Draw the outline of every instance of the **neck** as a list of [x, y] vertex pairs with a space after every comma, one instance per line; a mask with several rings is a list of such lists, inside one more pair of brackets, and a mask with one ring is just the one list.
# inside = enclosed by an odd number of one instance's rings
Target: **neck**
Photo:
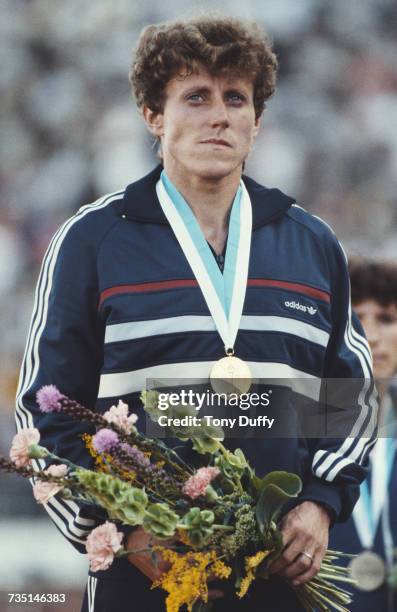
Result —
[[391, 434], [389, 428], [392, 422], [393, 424], [397, 418], [397, 408], [392, 398], [388, 398], [389, 386], [386, 382], [384, 385], [379, 385], [379, 381], [377, 381], [377, 387], [379, 398], [378, 426], [380, 429], [379, 435], [384, 435], [380, 433], [385, 427], [387, 431], [387, 435]]
[[381, 379], [383, 380], [376, 379], [376, 388], [378, 392], [379, 400], [380, 407], [388, 391], [390, 384], [390, 379]]
[[239, 168], [231, 175], [217, 179], [209, 179], [187, 174], [186, 170], [183, 174], [164, 164], [166, 172], [169, 178], [184, 198], [194, 213], [206, 239], [218, 254], [222, 253], [226, 241], [231, 207], [238, 188], [241, 176], [241, 169]]

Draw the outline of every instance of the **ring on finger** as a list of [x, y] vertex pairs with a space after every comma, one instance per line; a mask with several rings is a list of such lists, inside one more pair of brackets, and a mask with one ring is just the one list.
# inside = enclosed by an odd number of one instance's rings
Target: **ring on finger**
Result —
[[312, 564], [314, 559], [314, 558], [311, 554], [306, 551], [303, 551], [299, 554], [303, 555], [308, 558], [311, 562]]

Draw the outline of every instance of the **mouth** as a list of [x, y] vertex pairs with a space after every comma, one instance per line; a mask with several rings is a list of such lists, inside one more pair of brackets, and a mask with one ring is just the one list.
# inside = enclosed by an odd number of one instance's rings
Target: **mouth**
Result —
[[384, 355], [374, 354], [373, 355], [373, 362], [375, 363], [379, 363], [384, 361], [386, 357]]
[[220, 146], [223, 146], [231, 148], [231, 144], [227, 141], [222, 139], [211, 138], [199, 142], [202, 144], [212, 144]]

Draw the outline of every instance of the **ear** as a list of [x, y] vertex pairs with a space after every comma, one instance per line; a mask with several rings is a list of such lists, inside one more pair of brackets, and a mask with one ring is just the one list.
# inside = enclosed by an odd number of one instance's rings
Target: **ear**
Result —
[[253, 138], [255, 139], [260, 129], [261, 123], [261, 117], [259, 117], [255, 119], [255, 121], [253, 131]]
[[145, 122], [148, 128], [153, 135], [159, 138], [163, 135], [164, 130], [163, 129], [163, 123], [164, 114], [154, 111], [145, 105], [142, 110], [142, 114]]

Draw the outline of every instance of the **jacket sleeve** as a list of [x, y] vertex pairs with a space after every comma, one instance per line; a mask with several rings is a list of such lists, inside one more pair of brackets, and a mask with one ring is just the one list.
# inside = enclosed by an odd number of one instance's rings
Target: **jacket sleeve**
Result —
[[[97, 315], [98, 293], [96, 271], [96, 253], [89, 234], [83, 214], [79, 212], [61, 227], [52, 239], [44, 258], [36, 290], [34, 308], [20, 374], [16, 405], [16, 422], [18, 431], [28, 427], [37, 427], [41, 435], [40, 443], [51, 451], [80, 465], [88, 467], [91, 461], [80, 435], [90, 431], [90, 425], [59, 414], [41, 414], [36, 402], [36, 393], [42, 385], [55, 384], [61, 392], [94, 411], [96, 402], [102, 358], [103, 334]], [[97, 522], [90, 515], [90, 507], [80, 505], [73, 501], [54, 497], [44, 506], [57, 527], [80, 552], [85, 552], [85, 538]], [[44, 463], [36, 461], [35, 468], [42, 467]]]
[[320, 502], [330, 510], [333, 521], [343, 522], [349, 517], [359, 496], [359, 485], [366, 478], [369, 454], [376, 440], [377, 422], [377, 395], [372, 376], [372, 356], [360, 323], [352, 311], [350, 297], [350, 284], [345, 253], [333, 234], [329, 246], [328, 257], [331, 279], [331, 304], [332, 330], [326, 353], [323, 385], [327, 386], [329, 399], [328, 405], [338, 405], [342, 416], [342, 426], [335, 427], [331, 417], [328, 436], [321, 439], [308, 440], [308, 444], [311, 457], [311, 474], [304, 487], [300, 500], [308, 500]]

